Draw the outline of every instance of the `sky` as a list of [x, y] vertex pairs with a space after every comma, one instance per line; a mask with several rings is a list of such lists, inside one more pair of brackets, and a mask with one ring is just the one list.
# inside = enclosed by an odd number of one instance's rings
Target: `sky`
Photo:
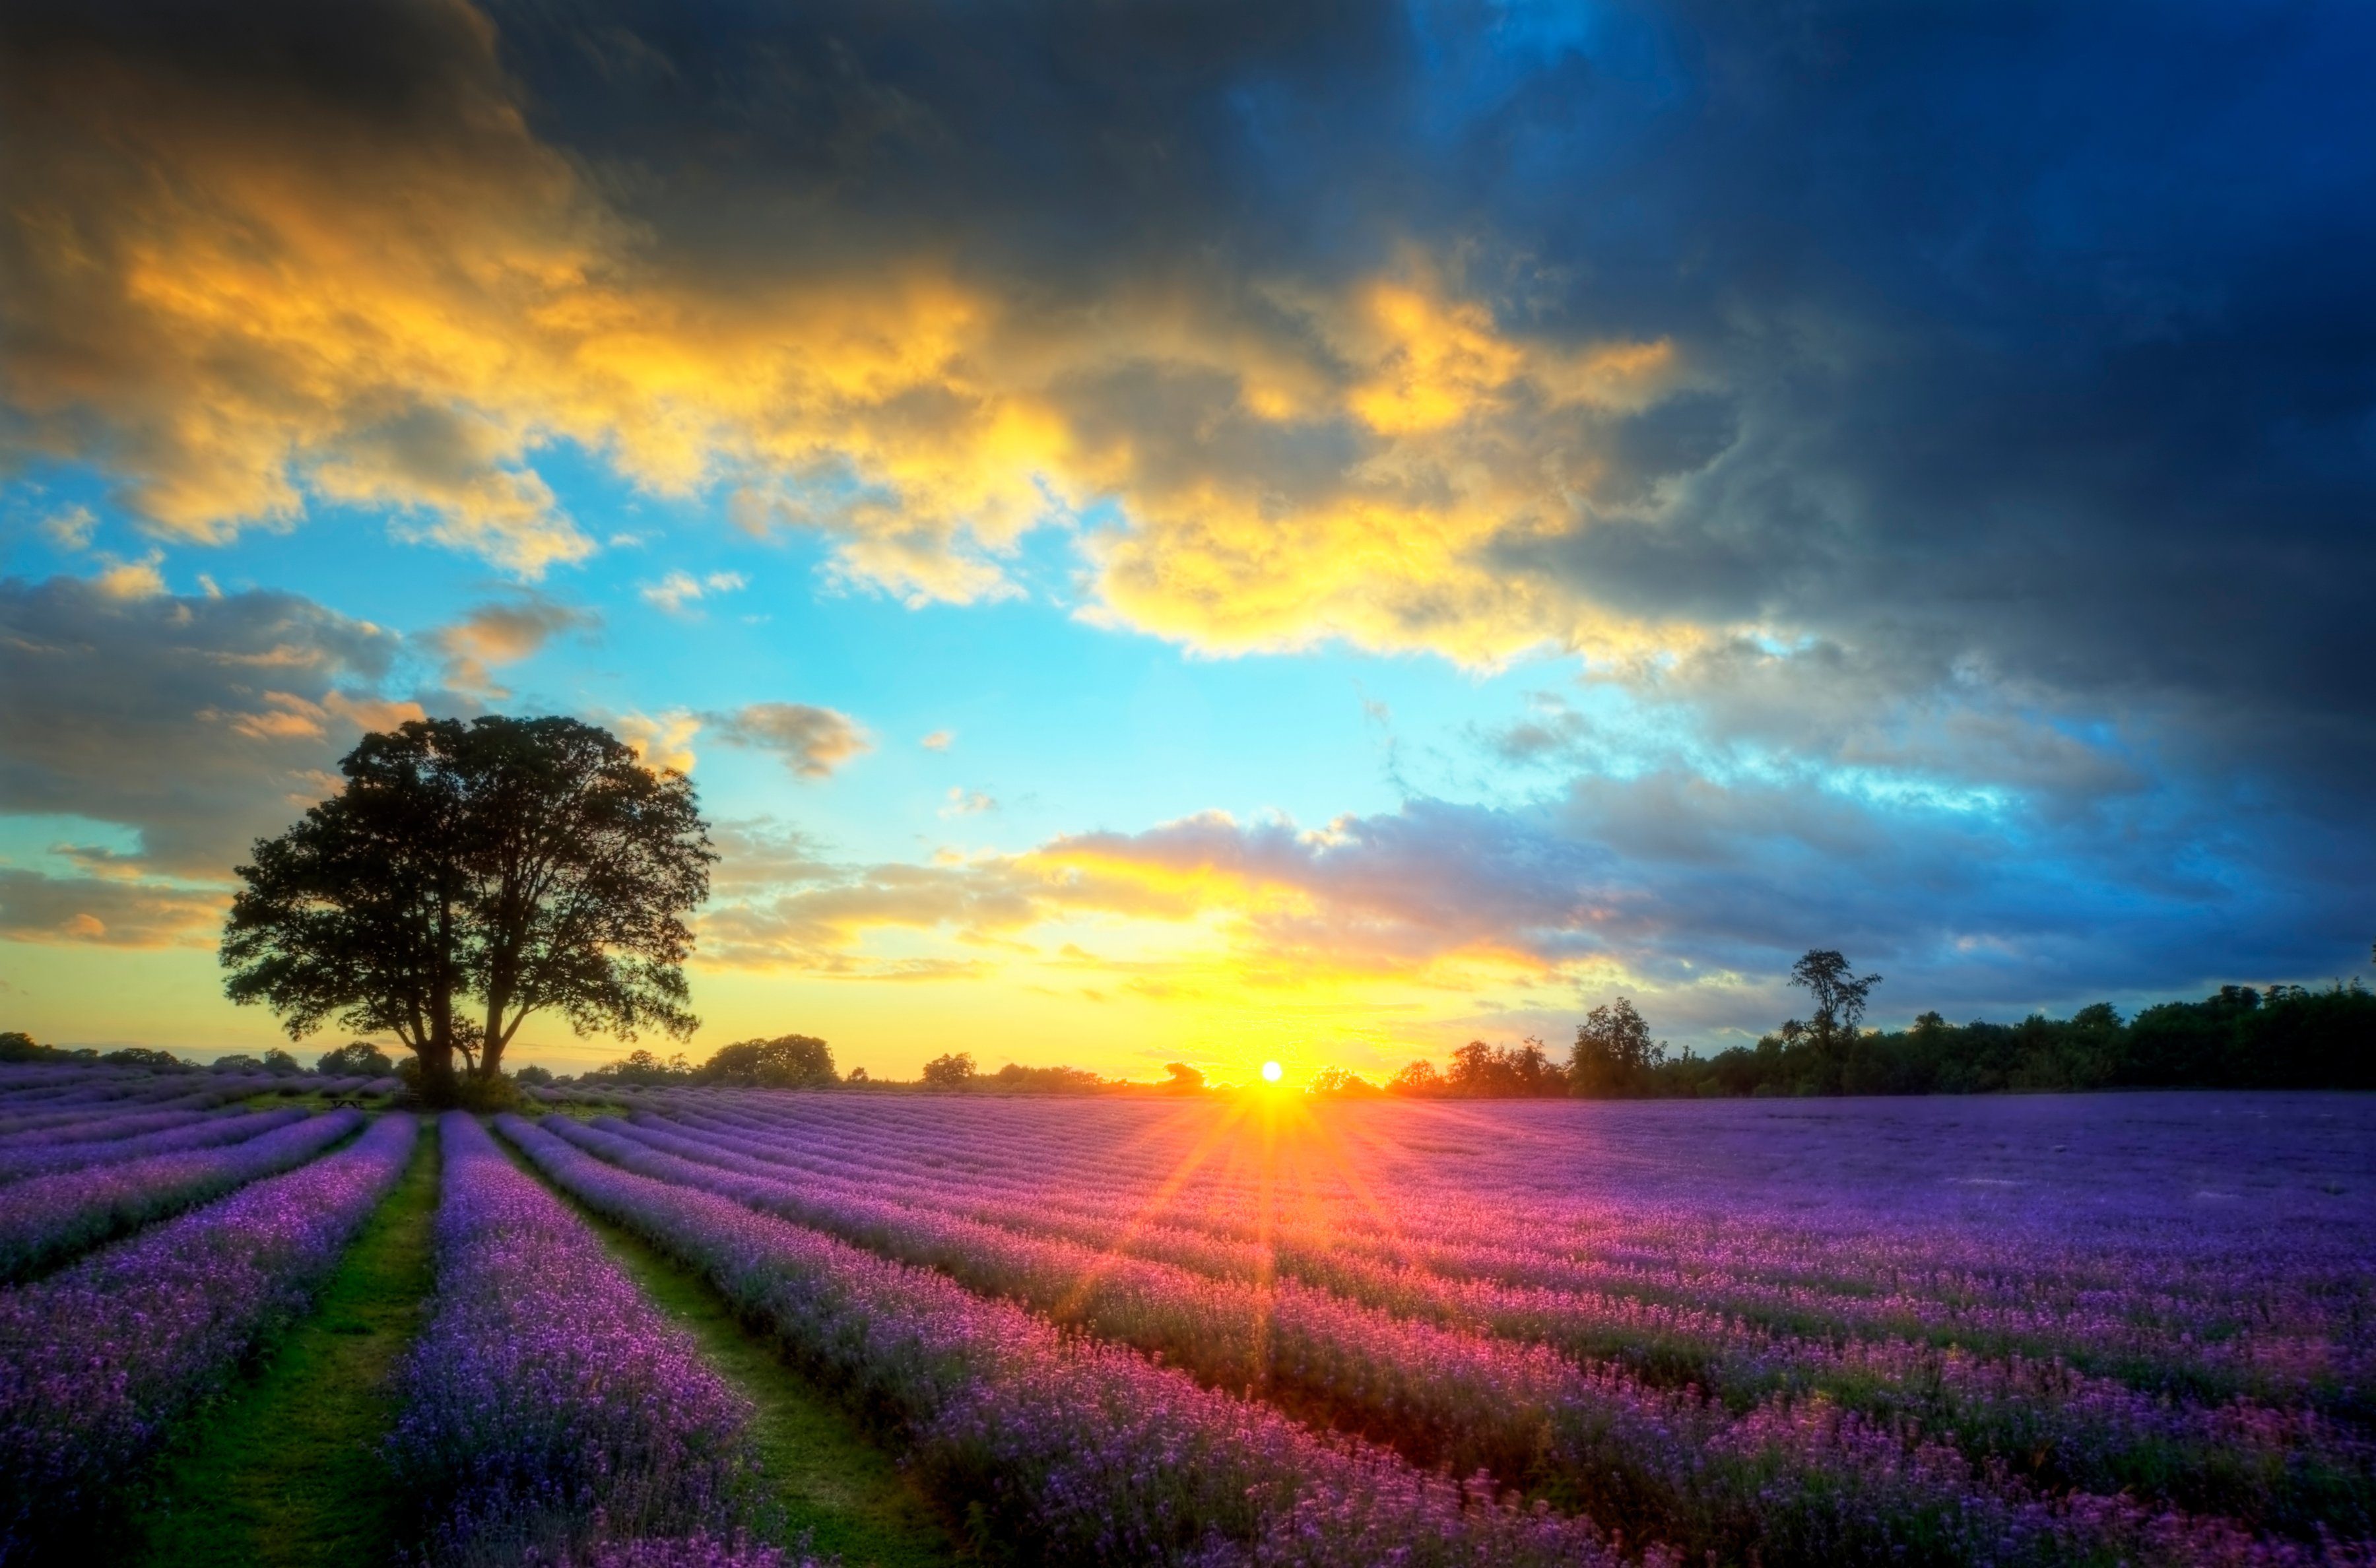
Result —
[[[2002, 1016], [2365, 974], [2375, 928], [2376, 140], [2365, 132], [2376, 15], [2359, 4], [2210, 4], [980, 5], [360, 0], [339, 6], [19, 0], [0, 21], [0, 1023], [59, 1043], [257, 1051], [281, 1039], [269, 1014], [225, 1002], [215, 951], [234, 864], [327, 792], [359, 735], [416, 715], [572, 713], [691, 774], [720, 853], [690, 977], [702, 1028], [684, 1049], [802, 1031], [884, 1076], [944, 1051], [1146, 1078], [1182, 1060], [1230, 1078], [1264, 1059], [1377, 1073], [1470, 1039], [1564, 1041], [1586, 1009], [1623, 993], [1678, 1050], [1744, 1044], [1804, 1005], [1786, 970], [1818, 945], [1883, 975], [1870, 1022]], [[532, 1018], [511, 1056], [578, 1071], [625, 1048]]]

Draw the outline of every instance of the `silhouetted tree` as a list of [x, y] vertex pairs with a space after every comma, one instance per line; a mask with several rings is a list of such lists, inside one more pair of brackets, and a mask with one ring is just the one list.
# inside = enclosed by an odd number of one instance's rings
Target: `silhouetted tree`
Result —
[[395, 1064], [386, 1052], [369, 1041], [356, 1040], [326, 1052], [317, 1059], [316, 1071], [326, 1076], [359, 1075], [372, 1077], [386, 1076], [394, 1072]]
[[685, 919], [706, 896], [712, 854], [691, 785], [679, 773], [648, 771], [608, 731], [572, 719], [416, 720], [364, 738], [340, 764], [347, 785], [278, 839], [259, 840], [233, 903], [220, 953], [232, 1001], [270, 1005], [295, 1039], [334, 1017], [355, 1030], [393, 1032], [417, 1057], [423, 1088], [435, 1099], [452, 1098], [457, 1053], [481, 1081], [498, 1077], [503, 1051], [531, 1013], [556, 1011], [581, 1035], [599, 1029], [630, 1039], [648, 1027], [683, 1039], [695, 1028], [682, 968], [694, 941]]
[[1540, 1041], [1528, 1037], [1518, 1048], [1494, 1048], [1481, 1041], [1472, 1041], [1455, 1051], [1443, 1081], [1446, 1093], [1471, 1098], [1501, 1098], [1563, 1095], [1568, 1092], [1566, 1073], [1552, 1063]]
[[1621, 996], [1611, 1004], [1595, 1007], [1578, 1028], [1567, 1071], [1574, 1093], [1599, 1097], [1642, 1093], [1649, 1087], [1653, 1072], [1665, 1062], [1665, 1043], [1653, 1041], [1647, 1026], [1629, 999]]
[[829, 1087], [838, 1081], [827, 1042], [814, 1037], [794, 1034], [769, 1039], [756, 1039], [721, 1046], [695, 1075], [695, 1082], [725, 1086], [794, 1088]]
[[1093, 1071], [1063, 1065], [1029, 1066], [1008, 1062], [995, 1073], [975, 1082], [1005, 1093], [1041, 1094], [1073, 1094], [1091, 1092], [1100, 1087], [1104, 1080]]
[[1178, 1094], [1194, 1094], [1202, 1092], [1206, 1087], [1205, 1075], [1199, 1069], [1182, 1063], [1166, 1063], [1167, 1080], [1163, 1086], [1167, 1092]]
[[967, 1087], [979, 1075], [976, 1065], [969, 1052], [946, 1053], [925, 1063], [921, 1074], [921, 1081], [927, 1086], [942, 1088], [959, 1088]]
[[1308, 1092], [1317, 1096], [1346, 1097], [1375, 1096], [1383, 1092], [1379, 1087], [1348, 1069], [1331, 1064], [1316, 1073], [1308, 1087]]
[[639, 1048], [620, 1058], [583, 1075], [582, 1082], [596, 1084], [655, 1087], [691, 1083], [695, 1071], [681, 1051], [664, 1061], [648, 1050]]
[[1880, 975], [1855, 976], [1849, 961], [1837, 950], [1809, 950], [1792, 968], [1789, 983], [1810, 990], [1816, 1005], [1810, 1029], [1822, 1039], [1854, 1035], [1863, 1015], [1871, 987], [1883, 982]]
[[1417, 1098], [1427, 1098], [1440, 1095], [1445, 1091], [1443, 1076], [1431, 1061], [1421, 1059], [1413, 1061], [1396, 1072], [1389, 1080], [1387, 1086], [1388, 1092]]
[[100, 1062], [110, 1064], [169, 1070], [190, 1066], [167, 1051], [149, 1048], [127, 1047], [107, 1052], [97, 1058]]
[[[1847, 1050], [1855, 1039], [1871, 987], [1882, 982], [1881, 975], [1856, 976], [1847, 959], [1837, 950], [1809, 950], [1792, 968], [1789, 983], [1809, 990], [1815, 1003], [1812, 1019], [1803, 1028], [1814, 1052], [1824, 1092], [1838, 1092], [1844, 1086]], [[1787, 1040], [1795, 1020], [1784, 1027]]]

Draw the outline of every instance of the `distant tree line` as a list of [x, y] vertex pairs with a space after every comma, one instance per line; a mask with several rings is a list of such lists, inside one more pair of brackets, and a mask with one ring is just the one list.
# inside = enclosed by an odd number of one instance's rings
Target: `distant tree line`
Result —
[[[2036, 1014], [2017, 1023], [1949, 1024], [1934, 1010], [1896, 1031], [1860, 1027], [1877, 975], [1859, 975], [1837, 950], [1812, 950], [1792, 968], [1791, 982], [1809, 992], [1810, 1016], [1789, 1019], [1754, 1043], [1706, 1056], [1670, 1051], [1625, 996], [1590, 1010], [1562, 1062], [1533, 1038], [1513, 1047], [1469, 1041], [1443, 1065], [1415, 1060], [1379, 1085], [1338, 1066], [1322, 1068], [1308, 1088], [1328, 1098], [1720, 1098], [1774, 1096], [1948, 1094], [2160, 1087], [2376, 1089], [2376, 996], [2356, 980], [2326, 988], [2226, 986], [2204, 1001], [2157, 1004], [2127, 1019], [2109, 1002], [2085, 1007], [2065, 1020]], [[520, 1086], [830, 1088], [1018, 1095], [1150, 1092], [1148, 1086], [1105, 1079], [1086, 1069], [1012, 1063], [984, 1074], [969, 1052], [949, 1052], [927, 1062], [912, 1083], [872, 1079], [862, 1066], [839, 1075], [825, 1039], [790, 1034], [723, 1045], [701, 1064], [640, 1049], [572, 1080], [530, 1064], [508, 1075]], [[197, 1070], [166, 1051], [63, 1049], [0, 1031], [0, 1062], [92, 1062], [160, 1070]], [[381, 1047], [358, 1039], [322, 1054], [314, 1070], [327, 1076], [419, 1076], [417, 1058], [397, 1063]], [[213, 1069], [294, 1075], [307, 1070], [286, 1050], [220, 1058]], [[1203, 1072], [1184, 1063], [1170, 1063], [1153, 1092], [1194, 1096], [1209, 1090]]]
[[[1898, 1030], [1866, 1030], [1859, 1026], [1878, 975], [1858, 976], [1837, 950], [1812, 950], [1793, 966], [1792, 983], [1810, 992], [1811, 1017], [1788, 1020], [1755, 1043], [1706, 1056], [1669, 1052], [1626, 997], [1595, 1008], [1579, 1027], [1565, 1063], [1552, 1063], [1539, 1040], [1499, 1048], [1474, 1041], [1455, 1052], [1448, 1070], [1414, 1061], [1384, 1084], [1382, 1092], [1424, 1098], [1717, 1098], [1782, 1096], [1954, 1094], [2153, 1087], [2376, 1089], [2376, 996], [2356, 980], [2328, 988], [2225, 986], [2204, 1001], [2160, 1003], [2126, 1020], [2109, 1002], [2085, 1007], [2065, 1020], [2036, 1014], [2017, 1023], [1950, 1024], [1934, 1010]], [[1313, 1080], [1314, 1093], [1382, 1093], [1352, 1075], [1333, 1068]]]
[[[89, 1047], [69, 1049], [39, 1043], [27, 1032], [0, 1030], [0, 1063], [91, 1063], [145, 1068], [154, 1071], [205, 1071], [291, 1075], [309, 1071], [291, 1051], [277, 1048], [266, 1050], [261, 1056], [241, 1053], [225, 1054], [208, 1063], [184, 1060], [169, 1051], [142, 1047], [128, 1047], [103, 1052]], [[313, 1072], [324, 1076], [391, 1076], [397, 1066], [385, 1051], [360, 1039], [319, 1055]]]
[[[854, 1067], [845, 1075], [837, 1073], [829, 1046], [822, 1039], [803, 1035], [788, 1035], [772, 1039], [745, 1041], [719, 1048], [705, 1063], [694, 1064], [681, 1051], [665, 1060], [641, 1049], [573, 1079], [541, 1079], [580, 1087], [733, 1087], [798, 1088], [858, 1087], [870, 1089], [998, 1094], [1087, 1093], [1121, 1087], [1090, 1071], [1066, 1066], [1029, 1067], [1011, 1063], [990, 1074], [980, 1071], [970, 1052], [946, 1053], [925, 1063], [914, 1082], [873, 1079], [864, 1067]], [[1187, 1073], [1193, 1087], [1202, 1088], [1202, 1075], [1176, 1063], [1174, 1071]], [[528, 1083], [532, 1067], [517, 1075]]]
[[[663, 1061], [647, 1050], [639, 1049], [573, 1080], [578, 1085], [647, 1087], [692, 1086], [790, 1088], [829, 1087], [840, 1082], [827, 1041], [809, 1035], [790, 1034], [771, 1039], [748, 1040], [719, 1047], [706, 1063], [694, 1066], [681, 1051]], [[529, 1083], [530, 1068], [517, 1076]], [[548, 1074], [542, 1081], [555, 1082]]]

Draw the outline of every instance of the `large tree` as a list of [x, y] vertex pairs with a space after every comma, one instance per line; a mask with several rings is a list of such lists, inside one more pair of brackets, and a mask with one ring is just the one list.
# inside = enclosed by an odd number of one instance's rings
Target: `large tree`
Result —
[[1652, 1072], [1665, 1061], [1665, 1043], [1652, 1039], [1648, 1027], [1628, 997], [1620, 996], [1611, 1004], [1594, 1007], [1577, 1029], [1567, 1071], [1576, 1095], [1602, 1097], [1640, 1092], [1649, 1087]]
[[556, 1012], [580, 1035], [600, 1030], [631, 1039], [648, 1028], [683, 1039], [695, 1028], [682, 967], [694, 944], [686, 918], [706, 897], [713, 854], [690, 782], [675, 772], [652, 772], [608, 731], [566, 718], [416, 720], [364, 738], [340, 764], [347, 785], [279, 837], [258, 841], [232, 909], [220, 953], [232, 1001], [270, 1005], [295, 1039], [332, 1018], [354, 1030], [394, 1032], [419, 1058], [425, 1087], [440, 1099], [453, 1093], [456, 1056], [481, 1081], [497, 1077], [504, 1051], [531, 1013]]
[[[1802, 1034], [1814, 1048], [1823, 1092], [1840, 1092], [1848, 1046], [1855, 1040], [1871, 988], [1883, 981], [1878, 973], [1858, 977], [1847, 957], [1838, 950], [1810, 950], [1791, 968], [1790, 984], [1809, 990], [1815, 1003], [1812, 1019]], [[1785, 1040], [1792, 1039], [1790, 1026], [1785, 1025]]]
[[808, 1088], [828, 1087], [838, 1082], [828, 1043], [814, 1037], [792, 1034], [767, 1039], [754, 1039], [722, 1046], [693, 1075], [695, 1083], [751, 1087]]

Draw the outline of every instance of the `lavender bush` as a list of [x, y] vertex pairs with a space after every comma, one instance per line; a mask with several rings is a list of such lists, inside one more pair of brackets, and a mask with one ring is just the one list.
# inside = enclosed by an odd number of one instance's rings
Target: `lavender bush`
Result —
[[[588, 1226], [507, 1159], [469, 1115], [451, 1111], [441, 1121], [445, 1186], [436, 1225], [437, 1289], [431, 1321], [399, 1372], [405, 1409], [389, 1448], [396, 1472], [422, 1520], [429, 1559], [442, 1564], [516, 1562], [530, 1552], [553, 1561], [600, 1563], [774, 1562], [766, 1556], [701, 1555], [749, 1519], [755, 1503], [756, 1462], [748, 1435], [751, 1408], [705, 1364], [688, 1336], [667, 1322], [610, 1259]], [[618, 1548], [617, 1541], [699, 1536], [707, 1543], [670, 1549]]]
[[262, 1178], [290, 1170], [352, 1134], [364, 1121], [359, 1111], [342, 1111], [297, 1122], [230, 1146], [191, 1150], [32, 1178], [0, 1190], [0, 1282], [21, 1279], [74, 1253]]
[[417, 1128], [410, 1116], [382, 1120], [351, 1146], [285, 1175], [261, 1182], [29, 1286], [0, 1289], [0, 1562], [73, 1529], [138, 1470], [175, 1420], [227, 1387], [244, 1356], [303, 1309], [367, 1216], [393, 1186], [411, 1151]]

